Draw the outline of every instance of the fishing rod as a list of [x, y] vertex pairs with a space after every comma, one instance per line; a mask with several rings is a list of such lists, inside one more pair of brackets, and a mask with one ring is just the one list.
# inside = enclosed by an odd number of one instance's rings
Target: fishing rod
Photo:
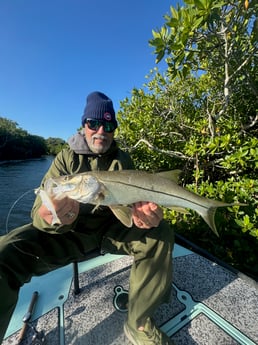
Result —
[[38, 291], [34, 291], [32, 295], [30, 303], [27, 311], [22, 320], [23, 322], [23, 326], [20, 331], [18, 341], [18, 345], [21, 345], [25, 337], [26, 333], [29, 327], [33, 332], [32, 337], [30, 343], [32, 345], [42, 345], [46, 344], [46, 340], [45, 335], [43, 331], [37, 332], [36, 327], [32, 326], [30, 322], [32, 317], [39, 294]]

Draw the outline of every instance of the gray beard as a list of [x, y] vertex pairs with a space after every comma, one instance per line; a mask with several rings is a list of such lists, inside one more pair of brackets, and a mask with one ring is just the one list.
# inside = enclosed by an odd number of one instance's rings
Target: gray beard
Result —
[[[112, 141], [108, 137], [98, 134], [96, 134], [91, 137], [91, 141], [87, 143], [91, 151], [96, 154], [102, 154], [106, 152], [107, 152], [111, 145]], [[94, 144], [94, 140], [96, 139], [100, 139], [104, 140], [104, 143], [102, 145], [98, 145]]]

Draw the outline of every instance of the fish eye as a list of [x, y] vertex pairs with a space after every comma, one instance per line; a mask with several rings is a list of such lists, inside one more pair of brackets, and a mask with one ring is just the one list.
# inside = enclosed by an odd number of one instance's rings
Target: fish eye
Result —
[[64, 177], [64, 181], [68, 181], [72, 179], [72, 176], [67, 175], [65, 176]]

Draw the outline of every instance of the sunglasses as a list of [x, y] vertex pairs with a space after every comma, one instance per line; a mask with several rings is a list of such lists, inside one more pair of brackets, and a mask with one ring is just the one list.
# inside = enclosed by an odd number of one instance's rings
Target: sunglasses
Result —
[[110, 122], [102, 120], [92, 119], [86, 119], [86, 121], [85, 122], [90, 130], [97, 131], [102, 125], [103, 127], [105, 132], [110, 133], [112, 133], [117, 127], [115, 123], [114, 122]]

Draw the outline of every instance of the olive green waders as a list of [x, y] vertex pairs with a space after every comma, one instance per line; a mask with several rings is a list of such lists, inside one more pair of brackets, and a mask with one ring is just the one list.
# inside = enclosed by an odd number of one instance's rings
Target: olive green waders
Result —
[[85, 253], [95, 248], [101, 248], [105, 251], [114, 254], [126, 254], [134, 256], [134, 262], [131, 269], [129, 295], [128, 322], [134, 329], [145, 323], [146, 318], [152, 315], [157, 307], [164, 302], [168, 302], [172, 281], [172, 261], [171, 257], [174, 240], [173, 231], [164, 220], [158, 227], [147, 230], [139, 229], [135, 227], [127, 228], [115, 219], [112, 220], [96, 230], [70, 231], [63, 234], [51, 234], [38, 230], [30, 224], [23, 226], [12, 231], [8, 234], [0, 237], [0, 345], [3, 338], [16, 304], [20, 287], [34, 276], [41, 275], [74, 261], [83, 259]]

